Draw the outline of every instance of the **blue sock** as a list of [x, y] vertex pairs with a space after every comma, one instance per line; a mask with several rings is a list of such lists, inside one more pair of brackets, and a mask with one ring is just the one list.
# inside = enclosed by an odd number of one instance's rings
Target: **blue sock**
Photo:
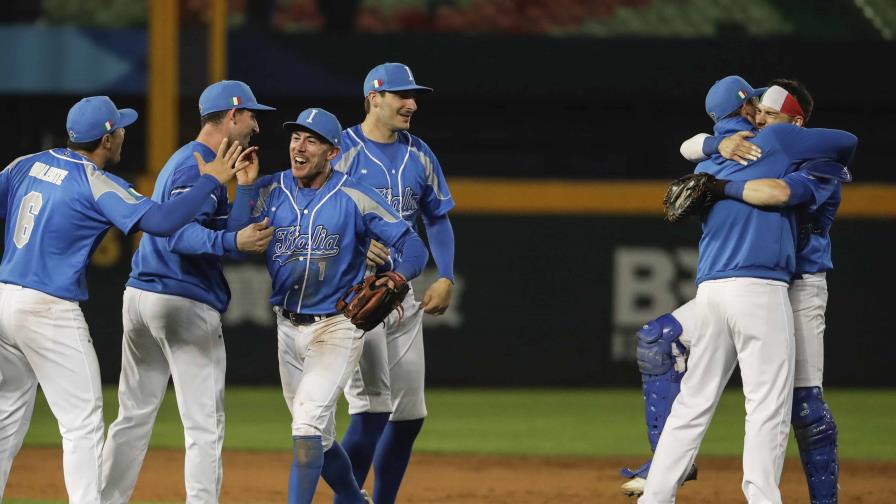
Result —
[[373, 501], [378, 504], [394, 504], [399, 488], [409, 462], [414, 442], [421, 429], [424, 419], [389, 422], [378, 444], [374, 461], [375, 479]]
[[288, 487], [288, 504], [311, 504], [321, 472], [324, 461], [321, 436], [293, 436], [294, 458], [291, 468]]
[[342, 442], [345, 451], [350, 459], [353, 473], [359, 487], [363, 487], [373, 459], [377, 444], [389, 418], [390, 413], [361, 413], [351, 415], [351, 420]]
[[367, 504], [353, 475], [351, 463], [346, 453], [338, 443], [334, 442], [333, 446], [324, 452], [324, 461], [322, 471], [322, 475], [327, 484], [331, 487], [335, 495], [334, 504]]

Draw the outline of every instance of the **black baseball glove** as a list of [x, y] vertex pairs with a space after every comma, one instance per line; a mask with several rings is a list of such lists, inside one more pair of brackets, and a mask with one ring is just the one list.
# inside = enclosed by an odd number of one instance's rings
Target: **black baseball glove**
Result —
[[719, 180], [707, 173], [687, 174], [674, 181], [669, 185], [663, 201], [665, 220], [672, 223], [679, 222], [689, 216], [705, 214], [718, 199], [724, 198], [724, 186], [727, 181]]

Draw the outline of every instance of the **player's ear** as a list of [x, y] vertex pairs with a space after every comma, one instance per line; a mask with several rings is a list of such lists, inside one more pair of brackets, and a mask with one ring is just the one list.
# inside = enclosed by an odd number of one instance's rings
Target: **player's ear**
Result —
[[796, 116], [794, 119], [793, 124], [797, 126], [802, 127], [804, 126], [804, 118], [800, 116]]
[[328, 153], [326, 157], [326, 161], [331, 161], [335, 159], [339, 153], [341, 149], [337, 146], [333, 146]]

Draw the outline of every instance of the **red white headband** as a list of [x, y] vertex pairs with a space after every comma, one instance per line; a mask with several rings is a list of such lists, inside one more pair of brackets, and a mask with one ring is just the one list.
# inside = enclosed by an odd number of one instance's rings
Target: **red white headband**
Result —
[[803, 117], [805, 120], [805, 114], [796, 99], [786, 90], [779, 86], [771, 86], [762, 96], [759, 103], [762, 105], [767, 106], [787, 115], [795, 117]]

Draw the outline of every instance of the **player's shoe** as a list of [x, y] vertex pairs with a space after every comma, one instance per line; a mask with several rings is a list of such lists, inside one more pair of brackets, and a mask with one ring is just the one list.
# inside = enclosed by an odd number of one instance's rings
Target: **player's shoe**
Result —
[[366, 503], [369, 504], [374, 504], [372, 499], [365, 490], [361, 490], [361, 493], [364, 498]]
[[[635, 476], [621, 486], [624, 495], [631, 497], [636, 497], [640, 496], [644, 493], [644, 489], [646, 485], [646, 472], [645, 470], [643, 476]], [[696, 464], [692, 464], [683, 482], [685, 482], [697, 479], [698, 470]], [[649, 463], [644, 465], [649, 469]]]

